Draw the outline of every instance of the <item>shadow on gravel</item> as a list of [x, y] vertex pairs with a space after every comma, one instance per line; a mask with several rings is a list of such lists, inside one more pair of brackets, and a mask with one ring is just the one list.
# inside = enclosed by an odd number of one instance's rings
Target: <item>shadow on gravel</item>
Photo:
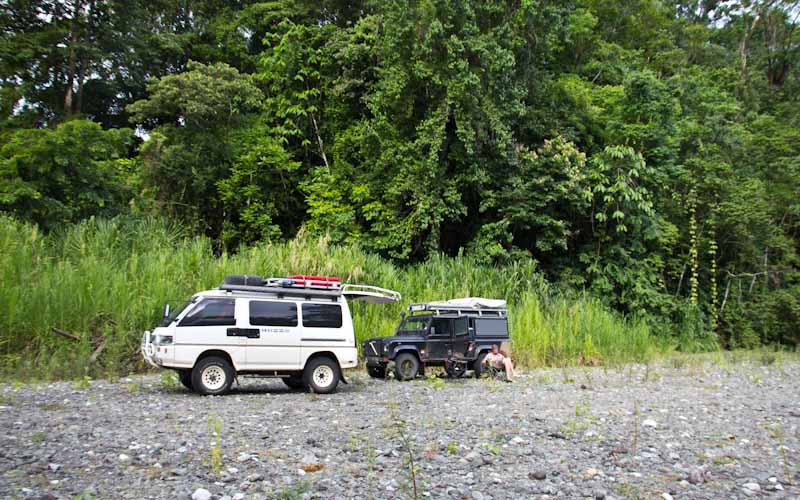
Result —
[[[250, 395], [267, 394], [271, 395], [292, 394], [306, 394], [310, 397], [334, 397], [338, 394], [354, 394], [374, 391], [379, 392], [385, 390], [386, 386], [395, 386], [406, 385], [419, 388], [424, 387], [436, 390], [457, 388], [486, 381], [478, 381], [473, 378], [462, 378], [458, 379], [444, 378], [433, 378], [419, 377], [413, 381], [401, 382], [394, 380], [375, 380], [356, 377], [351, 377], [348, 384], [341, 383], [333, 394], [315, 394], [306, 389], [290, 389], [278, 379], [246, 379], [240, 380], [240, 384], [234, 384], [229, 393], [220, 397], [227, 397], [239, 395]], [[205, 397], [181, 387], [152, 385], [135, 391], [150, 394], [157, 394], [173, 396], [182, 396]]]
[[353, 382], [346, 384], [340, 383], [335, 392], [329, 395], [321, 394], [314, 394], [307, 389], [290, 389], [281, 381], [272, 379], [262, 380], [257, 379], [244, 381], [238, 386], [234, 385], [229, 395], [271, 394], [307, 394], [320, 397], [334, 396], [338, 393], [350, 393], [359, 392], [367, 389], [364, 383], [358, 382]]

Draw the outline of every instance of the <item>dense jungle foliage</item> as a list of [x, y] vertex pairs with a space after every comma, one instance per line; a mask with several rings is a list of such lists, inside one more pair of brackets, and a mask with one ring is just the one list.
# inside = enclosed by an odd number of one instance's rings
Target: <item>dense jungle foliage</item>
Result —
[[[627, 317], [644, 319], [655, 336], [685, 349], [752, 347], [761, 344], [798, 345], [800, 328], [800, 2], [780, 0], [662, 2], [658, 0], [516, 0], [221, 1], [217, 0], [10, 0], [0, 4], [0, 211], [56, 236], [89, 218], [168, 219], [219, 257], [282, 244], [283, 240], [324, 241], [391, 261], [391, 266], [424, 266], [429, 260], [466, 259], [472, 266], [500, 271], [530, 265], [564, 293], [586, 293]], [[0, 350], [17, 352], [25, 345], [10, 339], [15, 323], [2, 326]], [[7, 263], [3, 287], [11, 287], [14, 266]], [[28, 238], [31, 226], [4, 219]]]

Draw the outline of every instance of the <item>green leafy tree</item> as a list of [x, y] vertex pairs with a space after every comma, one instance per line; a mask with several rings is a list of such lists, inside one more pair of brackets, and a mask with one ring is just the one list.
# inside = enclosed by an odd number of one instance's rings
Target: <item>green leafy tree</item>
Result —
[[64, 122], [54, 129], [24, 129], [14, 132], [0, 150], [0, 210], [10, 212], [20, 218], [33, 221], [45, 228], [54, 228], [65, 223], [76, 222], [95, 215], [112, 215], [124, 209], [132, 193], [125, 181], [126, 171], [130, 165], [130, 156], [135, 140], [133, 132], [127, 129], [102, 130], [98, 124], [83, 120]]
[[143, 147], [141, 155], [144, 165], [143, 188], [153, 195], [161, 210], [174, 216], [214, 237], [221, 235], [226, 216], [225, 207], [218, 192], [218, 183], [229, 176], [235, 155], [231, 142], [231, 133], [246, 123], [247, 114], [256, 114], [262, 105], [263, 95], [250, 76], [240, 74], [236, 69], [224, 64], [206, 65], [192, 62], [188, 66], [188, 71], [156, 80], [148, 86], [149, 96], [130, 105], [128, 109], [133, 121], [152, 131], [151, 138]]
[[297, 214], [302, 212], [304, 205], [302, 197], [297, 188], [297, 172], [301, 164], [293, 160], [278, 138], [271, 135], [271, 131], [262, 124], [243, 128], [233, 135], [234, 156], [230, 175], [217, 183], [220, 198], [225, 211], [225, 220], [221, 237], [226, 247], [235, 249], [237, 245], [278, 239], [286, 232], [292, 235], [296, 229]]

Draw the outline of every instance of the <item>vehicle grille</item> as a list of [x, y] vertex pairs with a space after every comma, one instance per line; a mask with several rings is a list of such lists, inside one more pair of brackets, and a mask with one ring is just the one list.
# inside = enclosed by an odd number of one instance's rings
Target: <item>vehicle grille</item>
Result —
[[382, 356], [382, 342], [379, 340], [368, 341], [363, 343], [364, 351], [364, 356], [367, 357]]

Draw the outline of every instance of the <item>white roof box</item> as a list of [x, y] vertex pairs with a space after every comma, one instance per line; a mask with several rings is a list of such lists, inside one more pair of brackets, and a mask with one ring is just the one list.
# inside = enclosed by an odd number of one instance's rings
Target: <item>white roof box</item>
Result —
[[478, 297], [466, 297], [468, 298], [451, 299], [446, 301], [446, 304], [452, 306], [470, 308], [486, 308], [499, 309], [506, 308], [507, 304], [505, 300], [499, 299], [490, 299]]

